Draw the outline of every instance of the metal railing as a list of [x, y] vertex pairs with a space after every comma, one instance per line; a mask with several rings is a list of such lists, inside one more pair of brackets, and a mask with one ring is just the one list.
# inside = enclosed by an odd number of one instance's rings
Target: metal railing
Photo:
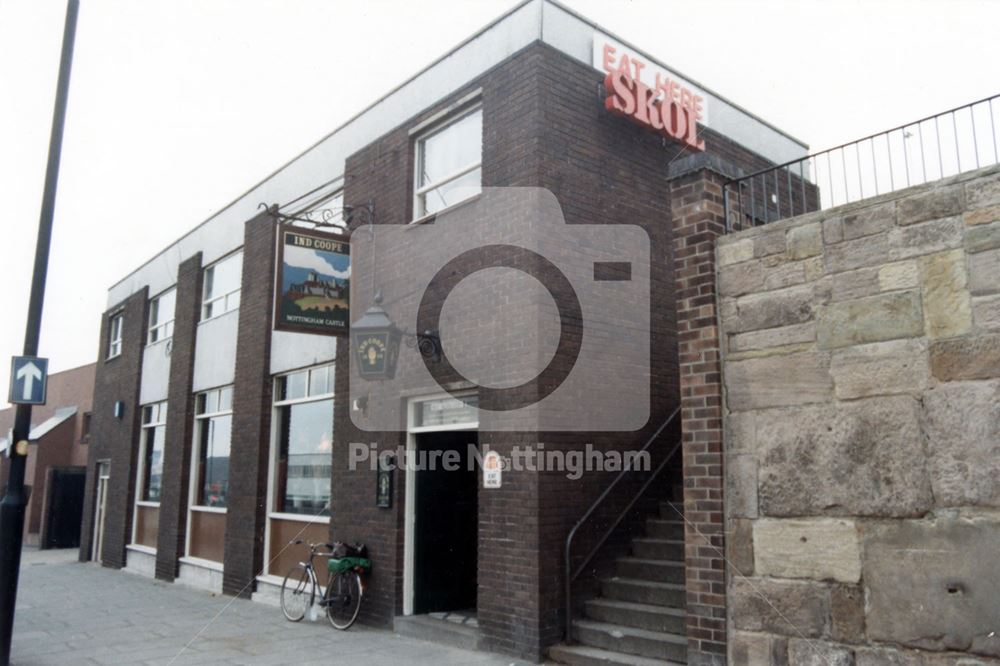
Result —
[[995, 95], [835, 147], [803, 158], [765, 169], [730, 181], [724, 189], [726, 231], [736, 231], [898, 190], [1000, 162], [996, 129], [1000, 122], [1000, 95]]
[[[565, 541], [564, 560], [565, 592], [565, 639], [567, 643], [572, 642], [572, 625], [573, 617], [572, 594], [572, 585], [643, 495], [653, 481], [657, 479], [670, 460], [674, 458], [682, 443], [679, 436], [676, 444], [663, 458], [640, 488], [575, 568], [573, 567], [572, 550], [573, 541], [579, 530], [590, 518], [630, 470], [626, 468], [621, 470], [611, 483], [591, 505], [570, 531]], [[680, 413], [680, 406], [674, 410], [648, 439], [640, 451], [647, 451], [677, 419]]]

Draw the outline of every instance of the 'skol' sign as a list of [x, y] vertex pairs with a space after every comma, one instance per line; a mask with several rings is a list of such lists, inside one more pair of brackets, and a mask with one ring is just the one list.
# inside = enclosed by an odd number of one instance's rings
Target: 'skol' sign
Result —
[[604, 84], [608, 96], [605, 100], [605, 109], [651, 128], [670, 138], [679, 140], [695, 150], [703, 151], [706, 145], [698, 137], [698, 123], [707, 124], [707, 106], [704, 94], [672, 73], [655, 65], [651, 65], [633, 51], [596, 33], [593, 44], [593, 65], [606, 73]]

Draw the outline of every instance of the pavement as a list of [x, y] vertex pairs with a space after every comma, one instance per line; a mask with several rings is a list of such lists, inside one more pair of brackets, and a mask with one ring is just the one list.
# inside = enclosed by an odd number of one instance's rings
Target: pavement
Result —
[[388, 631], [356, 625], [347, 631], [335, 631], [323, 617], [316, 622], [289, 623], [276, 607], [156, 581], [126, 572], [103, 568], [96, 564], [77, 562], [77, 550], [42, 551], [25, 549], [22, 559], [11, 662], [18, 666], [50, 664], [315, 664], [498, 665], [511, 666], [520, 662], [499, 655], [464, 650], [404, 637]]

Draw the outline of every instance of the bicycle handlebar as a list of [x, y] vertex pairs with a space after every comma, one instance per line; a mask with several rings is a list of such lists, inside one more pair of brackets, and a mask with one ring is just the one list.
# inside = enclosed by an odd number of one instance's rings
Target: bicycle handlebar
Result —
[[315, 553], [321, 548], [325, 548], [331, 552], [335, 549], [335, 545], [331, 543], [307, 543], [300, 539], [297, 539], [289, 543], [292, 545], [307, 545], [311, 551]]

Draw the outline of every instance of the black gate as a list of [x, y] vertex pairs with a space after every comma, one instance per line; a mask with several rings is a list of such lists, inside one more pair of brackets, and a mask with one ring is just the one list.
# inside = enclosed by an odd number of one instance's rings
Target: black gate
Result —
[[41, 545], [42, 548], [71, 548], [79, 546], [85, 482], [85, 467], [77, 468], [52, 468], [47, 506], [46, 529]]

